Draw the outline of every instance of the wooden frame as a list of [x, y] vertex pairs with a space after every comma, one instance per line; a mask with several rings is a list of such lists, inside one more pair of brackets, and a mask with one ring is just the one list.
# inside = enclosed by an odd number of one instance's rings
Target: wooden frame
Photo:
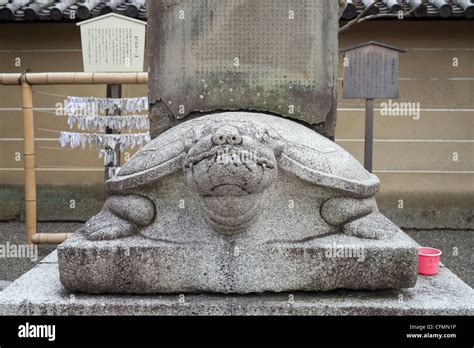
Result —
[[25, 206], [27, 240], [28, 244], [59, 244], [69, 237], [72, 233], [37, 233], [36, 187], [35, 149], [34, 126], [34, 119], [32, 85], [60, 85], [91, 84], [148, 84], [148, 73], [21, 73], [23, 74], [0, 74], [0, 85], [10, 85], [21, 86], [22, 98], [23, 125], [24, 141], [24, 166]]

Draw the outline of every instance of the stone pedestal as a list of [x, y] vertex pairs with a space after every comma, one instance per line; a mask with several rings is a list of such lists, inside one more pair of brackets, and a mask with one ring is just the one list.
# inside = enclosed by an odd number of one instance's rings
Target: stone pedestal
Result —
[[417, 277], [417, 255], [416, 244], [400, 230], [396, 236], [388, 240], [364, 240], [355, 237], [337, 234], [302, 242], [280, 242], [256, 246], [217, 239], [213, 241], [178, 244], [155, 241], [139, 236], [109, 241], [90, 241], [78, 234], [58, 247], [62, 283], [70, 290], [85, 293], [150, 294], [161, 293], [203, 293], [207, 292], [230, 293], [255, 293], [269, 291], [325, 291], [341, 288], [366, 290], [414, 287]]
[[70, 292], [64, 288], [60, 282], [56, 255], [52, 254], [32, 270], [20, 278], [0, 294], [0, 315], [419, 315], [474, 315], [474, 290], [464, 283], [456, 276], [442, 265], [437, 276], [428, 277], [420, 276], [414, 288], [397, 290], [359, 291], [340, 290], [325, 292], [301, 292], [252, 295], [170, 295], [86, 295]]

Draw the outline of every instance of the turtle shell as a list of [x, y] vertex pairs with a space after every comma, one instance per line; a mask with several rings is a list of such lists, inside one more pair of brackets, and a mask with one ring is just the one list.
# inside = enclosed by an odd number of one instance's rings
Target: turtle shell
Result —
[[108, 191], [112, 193], [117, 193], [128, 189], [132, 189], [139, 186], [157, 181], [162, 177], [170, 174], [182, 168], [182, 167], [189, 143], [193, 137], [193, 131], [194, 125], [188, 124], [181, 124], [165, 132], [142, 148], [135, 154], [130, 159], [120, 170], [118, 174], [106, 182]]
[[317, 185], [336, 189], [354, 195], [368, 197], [373, 195], [379, 190], [379, 181], [377, 177], [365, 170], [359, 162], [345, 150], [333, 142], [302, 125], [284, 118], [259, 113], [241, 112], [226, 112], [208, 115], [185, 122], [167, 131], [156, 138], [133, 156], [128, 163], [124, 165], [118, 174], [107, 182], [109, 190], [113, 193], [140, 186], [158, 180], [162, 177], [182, 169], [187, 151], [203, 130], [209, 131], [216, 130], [224, 124], [254, 129], [257, 135], [263, 129], [267, 130], [272, 140], [282, 146], [282, 152], [278, 156], [279, 168], [290, 172], [302, 179]]

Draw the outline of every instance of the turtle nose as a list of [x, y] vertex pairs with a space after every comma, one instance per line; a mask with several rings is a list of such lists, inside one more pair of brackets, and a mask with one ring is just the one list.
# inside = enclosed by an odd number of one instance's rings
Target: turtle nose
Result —
[[240, 145], [242, 142], [242, 138], [237, 128], [236, 128], [232, 126], [223, 126], [218, 129], [211, 138], [213, 143], [216, 145], [223, 145], [227, 144], [232, 145]]

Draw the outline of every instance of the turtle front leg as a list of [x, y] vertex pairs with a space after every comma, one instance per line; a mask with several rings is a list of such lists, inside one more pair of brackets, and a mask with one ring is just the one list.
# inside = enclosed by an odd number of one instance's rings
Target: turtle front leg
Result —
[[340, 226], [344, 234], [362, 238], [375, 239], [384, 239], [388, 238], [398, 231], [398, 227], [379, 212], [375, 199], [374, 197], [362, 199], [344, 197], [338, 197], [330, 199], [323, 204], [321, 208], [321, 215], [328, 224]]
[[152, 223], [155, 217], [155, 207], [152, 201], [146, 197], [135, 195], [127, 196], [111, 196], [107, 199], [101, 212], [90, 219], [80, 231], [86, 235], [89, 240], [110, 240], [132, 236], [137, 233], [139, 229]]

